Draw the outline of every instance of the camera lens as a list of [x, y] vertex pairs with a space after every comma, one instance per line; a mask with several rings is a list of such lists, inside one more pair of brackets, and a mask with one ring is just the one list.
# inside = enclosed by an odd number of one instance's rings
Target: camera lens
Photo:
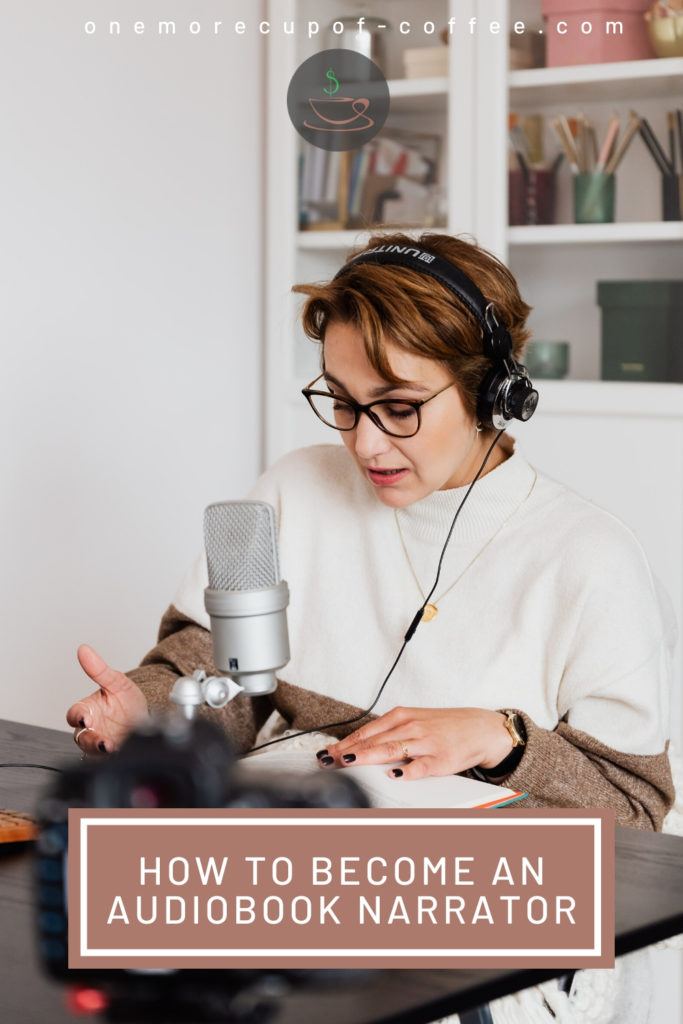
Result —
[[156, 808], [167, 806], [167, 799], [169, 794], [164, 795], [163, 791], [165, 787], [161, 786], [157, 783], [147, 782], [133, 783], [130, 790], [130, 806], [133, 808]]

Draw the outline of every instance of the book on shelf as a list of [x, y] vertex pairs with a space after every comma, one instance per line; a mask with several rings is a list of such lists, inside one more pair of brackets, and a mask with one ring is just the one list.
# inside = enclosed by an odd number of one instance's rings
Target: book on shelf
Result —
[[305, 146], [300, 157], [299, 172], [299, 227], [304, 230], [326, 230], [350, 228], [366, 228], [379, 223], [400, 226], [417, 226], [427, 223], [433, 199], [432, 189], [438, 177], [441, 139], [437, 136], [420, 133], [394, 131], [377, 137], [358, 150], [341, 152], [327, 151], [311, 145]]
[[374, 151], [370, 144], [360, 150], [354, 157], [351, 170], [351, 177], [349, 189], [348, 212], [349, 218], [358, 217], [361, 212], [361, 204], [364, 186], [373, 164]]
[[348, 183], [348, 165], [351, 154], [347, 152], [325, 150], [307, 144], [299, 156], [299, 228], [308, 230], [337, 229], [345, 227]]

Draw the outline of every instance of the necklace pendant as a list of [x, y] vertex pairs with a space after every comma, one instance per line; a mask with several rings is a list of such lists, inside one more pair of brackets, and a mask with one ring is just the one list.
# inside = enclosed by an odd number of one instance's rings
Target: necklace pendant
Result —
[[435, 618], [438, 614], [438, 609], [436, 605], [429, 602], [424, 608], [422, 616], [422, 621], [430, 621]]

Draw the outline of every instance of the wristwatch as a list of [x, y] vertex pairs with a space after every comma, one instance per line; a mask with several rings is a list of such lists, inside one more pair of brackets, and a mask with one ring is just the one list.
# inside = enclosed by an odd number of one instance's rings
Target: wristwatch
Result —
[[505, 717], [504, 724], [512, 738], [513, 749], [503, 760], [493, 767], [484, 769], [480, 765], [470, 769], [476, 777], [483, 781], [509, 775], [517, 766], [521, 760], [526, 742], [526, 732], [523, 719], [517, 712], [505, 709], [499, 709]]
[[523, 719], [517, 712], [505, 709], [501, 709], [501, 713], [505, 715], [505, 720], [504, 724], [512, 739], [513, 744], [513, 748], [526, 745], [526, 732]]

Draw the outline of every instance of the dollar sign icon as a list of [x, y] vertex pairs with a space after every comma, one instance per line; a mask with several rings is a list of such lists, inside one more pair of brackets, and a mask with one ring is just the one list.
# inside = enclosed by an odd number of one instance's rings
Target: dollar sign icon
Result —
[[335, 94], [340, 88], [340, 84], [332, 68], [329, 68], [326, 73], [326, 78], [335, 84], [334, 86], [324, 87], [323, 90], [327, 95], [331, 96]]

